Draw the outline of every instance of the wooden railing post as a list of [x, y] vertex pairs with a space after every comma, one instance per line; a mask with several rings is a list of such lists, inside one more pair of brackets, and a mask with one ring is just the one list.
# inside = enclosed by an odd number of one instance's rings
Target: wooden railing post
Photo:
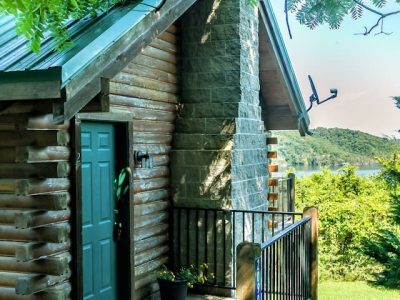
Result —
[[[237, 271], [236, 284], [237, 288], [236, 293], [236, 299], [241, 300], [252, 300], [256, 299], [257, 294], [256, 287], [257, 279], [256, 281], [257, 272], [256, 263], [261, 267], [261, 245], [256, 243], [244, 242], [237, 246]], [[258, 278], [260, 285], [261, 283], [260, 277]], [[261, 289], [258, 289], [260, 293]]]
[[311, 260], [311, 292], [312, 300], [318, 300], [318, 209], [314, 207], [306, 207], [303, 212], [303, 216], [311, 216], [311, 254], [310, 252]]
[[294, 173], [290, 173], [288, 174], [289, 184], [289, 191], [288, 189], [289, 197], [290, 201], [289, 202], [289, 206], [290, 204], [289, 210], [290, 212], [294, 212], [295, 210], [295, 184], [296, 178], [295, 180], [295, 175]]

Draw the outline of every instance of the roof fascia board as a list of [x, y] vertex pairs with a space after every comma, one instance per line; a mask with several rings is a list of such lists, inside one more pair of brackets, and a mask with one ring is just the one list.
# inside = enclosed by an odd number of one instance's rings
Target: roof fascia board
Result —
[[289, 57], [274, 14], [269, 0], [261, 0], [260, 3], [260, 10], [259, 10], [275, 55], [284, 80], [290, 96], [291, 100], [294, 105], [299, 123], [299, 130], [301, 135], [305, 135], [309, 131], [308, 128], [310, 121], [298, 83]]
[[119, 72], [135, 57], [140, 53], [142, 49], [153, 41], [157, 36], [163, 32], [170, 26], [186, 11], [198, 0], [168, 0], [159, 11], [147, 15], [135, 26], [129, 29], [121, 38], [117, 40], [101, 54], [93, 60], [74, 78], [64, 87], [66, 100], [65, 105], [64, 119], [71, 119], [85, 104], [98, 94], [101, 90], [100, 78], [112, 78]]
[[[127, 13], [122, 15], [120, 19], [111, 26], [89, 44], [63, 65], [62, 78], [63, 87], [72, 79], [74, 75], [79, 73], [79, 71], [83, 69], [94, 60], [103, 52], [107, 50], [113, 43], [121, 38], [133, 27], [143, 20], [148, 14], [152, 13], [154, 9], [153, 7], [157, 7], [163, 0], [147, 0], [140, 3], [132, 4], [130, 6], [130, 11]], [[153, 6], [151, 8], [147, 5]], [[103, 45], [109, 45], [106, 47]], [[122, 8], [126, 10], [127, 8]]]
[[39, 82], [26, 82], [4, 83], [0, 83], [0, 101], [15, 100], [27, 100], [50, 99], [60, 99], [61, 97], [60, 81], [41, 81]]
[[21, 72], [8, 72], [0, 73], [0, 101], [17, 100], [53, 99], [57, 99], [61, 98], [61, 84], [60, 80], [61, 68], [53, 68], [46, 70], [29, 71]]

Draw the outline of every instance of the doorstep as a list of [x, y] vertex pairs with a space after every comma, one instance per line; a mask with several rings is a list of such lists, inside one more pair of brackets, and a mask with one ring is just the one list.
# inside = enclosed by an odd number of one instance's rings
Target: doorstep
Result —
[[209, 295], [205, 295], [189, 294], [187, 298], [187, 300], [232, 300], [235, 298], [224, 297]]

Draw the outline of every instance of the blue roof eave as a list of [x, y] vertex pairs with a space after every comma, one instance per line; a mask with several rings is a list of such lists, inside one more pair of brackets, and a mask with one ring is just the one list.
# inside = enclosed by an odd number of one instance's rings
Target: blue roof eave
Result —
[[303, 97], [290, 59], [278, 25], [276, 18], [269, 0], [260, 0], [260, 6], [266, 17], [266, 28], [276, 57], [289, 93], [292, 102], [296, 110], [297, 116], [299, 123], [298, 127], [301, 135], [309, 134], [309, 128], [310, 120], [305, 106]]
[[[37, 56], [39, 60], [35, 67], [26, 57], [30, 53], [25, 51], [19, 59], [14, 65], [19, 67], [0, 70], [0, 84], [3, 85], [28, 82], [44, 82], [55, 81], [60, 83], [60, 89], [66, 86], [66, 84], [79, 74], [82, 70], [110, 47], [118, 40], [122, 38], [124, 34], [139, 23], [150, 13], [164, 1], [162, 0], [142, 0], [128, 5], [113, 8], [114, 12], [113, 18], [117, 20], [108, 27], [99, 35], [95, 30], [99, 28], [90, 28], [89, 32], [85, 32], [86, 36], [76, 43], [88, 41], [88, 43], [81, 46], [77, 45], [78, 51], [72, 48], [63, 50], [49, 58], [49, 62], [43, 61]], [[10, 18], [6, 16], [2, 19], [7, 20]]]
[[129, 12], [124, 15], [115, 23], [75, 55], [62, 66], [62, 76], [61, 81], [63, 87], [78, 74], [83, 69], [111, 46], [118, 40], [123, 37], [125, 33], [142, 21], [148, 14], [154, 11], [154, 8], [161, 4], [162, 0], [145, 0], [140, 3], [133, 5]]

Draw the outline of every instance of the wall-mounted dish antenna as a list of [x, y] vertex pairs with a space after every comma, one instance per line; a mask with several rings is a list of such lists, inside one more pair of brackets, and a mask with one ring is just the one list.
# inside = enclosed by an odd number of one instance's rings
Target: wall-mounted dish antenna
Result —
[[308, 109], [307, 108], [307, 112], [311, 110], [312, 107], [314, 102], [318, 103], [316, 104], [318, 105], [328, 101], [337, 97], [338, 91], [337, 89], [330, 89], [330, 92], [332, 95], [326, 99], [321, 101], [319, 98], [318, 93], [316, 89], [315, 85], [311, 76], [309, 75], [308, 74], [308, 78], [310, 82], [311, 88], [313, 93], [310, 97], [309, 99], [310, 101], [310, 105]]

